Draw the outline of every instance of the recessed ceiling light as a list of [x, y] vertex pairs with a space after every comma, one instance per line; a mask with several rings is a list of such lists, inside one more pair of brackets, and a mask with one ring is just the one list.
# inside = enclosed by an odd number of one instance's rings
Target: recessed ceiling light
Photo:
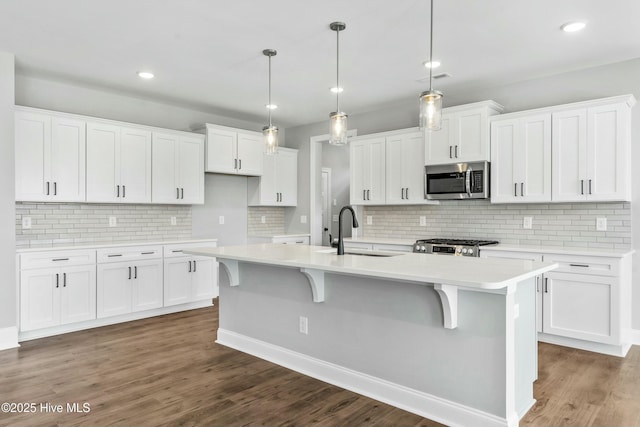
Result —
[[345, 90], [341, 87], [333, 87], [329, 89], [332, 91], [330, 92], [335, 93], [341, 93]]
[[272, 110], [274, 110], [278, 108], [279, 107], [275, 104], [269, 104], [265, 105], [266, 108]]
[[431, 62], [428, 61], [423, 63], [423, 65], [427, 68], [434, 68], [432, 69], [438, 68], [441, 64], [441, 62], [439, 61], [435, 61]]
[[146, 79], [150, 79], [154, 78], [154, 74], [150, 72], [146, 71], [140, 71], [136, 74], [141, 78]]
[[585, 28], [586, 24], [587, 23], [581, 22], [570, 22], [562, 25], [561, 28], [564, 32], [574, 32], [579, 31]]

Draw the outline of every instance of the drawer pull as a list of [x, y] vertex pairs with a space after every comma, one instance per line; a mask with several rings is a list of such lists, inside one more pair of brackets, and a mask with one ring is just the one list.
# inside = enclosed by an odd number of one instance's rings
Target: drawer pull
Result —
[[547, 293], [548, 293], [548, 278], [545, 278], [544, 281], [544, 292]]
[[155, 254], [155, 251], [151, 251], [149, 252], [143, 252], [140, 254], [145, 255]]
[[52, 261], [67, 261], [70, 259], [68, 258], [55, 258], [57, 259], [52, 259]]
[[110, 254], [106, 256], [110, 257], [119, 257], [123, 255], [121, 254]]
[[128, 279], [129, 281], [132, 277], [132, 270], [130, 266], [128, 268]]
[[570, 263], [572, 264], [568, 264], [572, 267], [582, 267], [587, 268], [591, 266], [587, 264], [576, 264]]

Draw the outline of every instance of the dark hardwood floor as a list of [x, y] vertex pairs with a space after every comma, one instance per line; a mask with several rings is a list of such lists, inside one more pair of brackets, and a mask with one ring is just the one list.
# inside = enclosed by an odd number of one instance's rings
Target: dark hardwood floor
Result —
[[[0, 402], [36, 403], [36, 413], [0, 413], [0, 426], [291, 426], [439, 426], [434, 422], [214, 343], [218, 311], [213, 307], [26, 342], [20, 348], [0, 352]], [[627, 358], [622, 359], [540, 343], [540, 377], [535, 386], [536, 405], [520, 423], [524, 426], [640, 426], [640, 348], [634, 347]], [[66, 403], [78, 403], [80, 411], [84, 402], [90, 404], [90, 413], [67, 413]], [[62, 413], [44, 412], [40, 404], [64, 405]]]

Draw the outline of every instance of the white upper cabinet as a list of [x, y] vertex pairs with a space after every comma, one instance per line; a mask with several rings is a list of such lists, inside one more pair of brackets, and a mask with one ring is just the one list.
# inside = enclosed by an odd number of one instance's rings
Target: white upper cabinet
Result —
[[630, 109], [635, 103], [635, 99], [630, 96], [613, 98], [583, 104], [582, 108], [569, 109], [553, 113], [552, 176], [552, 201], [631, 201], [630, 186], [630, 160], [631, 148], [630, 125]]
[[354, 205], [380, 205], [385, 204], [385, 183], [386, 137], [374, 137], [350, 142], [350, 170], [351, 174], [350, 187], [350, 203]]
[[76, 202], [85, 200], [85, 121], [28, 109], [16, 109], [15, 118], [16, 201], [45, 201]]
[[152, 202], [157, 203], [182, 204], [204, 204], [204, 138], [198, 135], [185, 135], [181, 133], [169, 133], [153, 132], [152, 139]]
[[151, 132], [147, 130], [123, 127], [104, 123], [99, 123], [88, 122], [87, 127], [87, 202], [133, 203], [151, 203]]
[[504, 107], [492, 101], [485, 101], [476, 103], [442, 109], [442, 128], [438, 131], [426, 131], [425, 165], [479, 161], [490, 161], [489, 117], [500, 113]]
[[551, 113], [542, 114], [513, 118], [497, 116], [491, 121], [491, 202], [499, 203], [551, 202]]
[[206, 147], [206, 164], [205, 171], [210, 172], [245, 175], [250, 176], [261, 176], [263, 172], [263, 157], [264, 145], [261, 134], [257, 132], [253, 132], [222, 126], [207, 124], [206, 129], [207, 138]]
[[263, 173], [261, 177], [250, 177], [248, 181], [248, 202], [250, 206], [297, 206], [297, 164], [298, 150], [280, 147], [275, 155], [263, 154]]
[[412, 132], [410, 133], [386, 137], [386, 186], [385, 191], [387, 204], [414, 204], [424, 202], [424, 168], [423, 161], [425, 142], [423, 132]]

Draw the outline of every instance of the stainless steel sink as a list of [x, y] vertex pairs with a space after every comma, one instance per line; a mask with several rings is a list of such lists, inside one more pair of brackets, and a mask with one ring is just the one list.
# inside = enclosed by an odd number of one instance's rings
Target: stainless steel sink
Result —
[[[345, 255], [367, 256], [372, 257], [391, 257], [403, 255], [403, 253], [388, 252], [384, 251], [352, 250], [345, 251]], [[327, 249], [325, 250], [320, 250], [316, 253], [336, 254], [338, 250], [334, 249]]]

